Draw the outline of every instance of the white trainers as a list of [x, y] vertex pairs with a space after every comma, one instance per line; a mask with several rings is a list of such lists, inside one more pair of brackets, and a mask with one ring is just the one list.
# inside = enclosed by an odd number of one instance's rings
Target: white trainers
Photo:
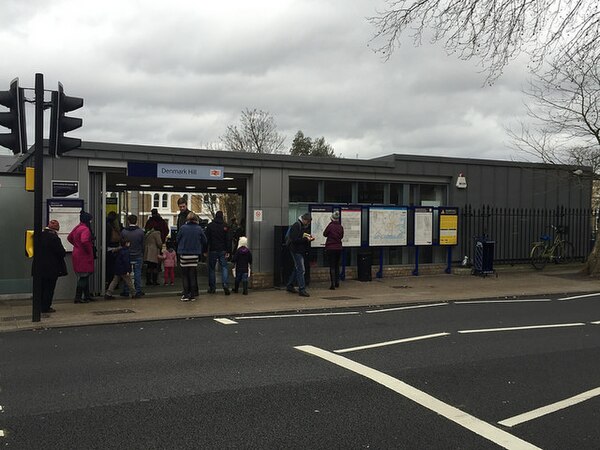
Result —
[[196, 301], [196, 298], [195, 297], [191, 297], [190, 296], [189, 301], [194, 302]]
[[184, 295], [183, 295], [180, 300], [183, 302], [186, 302], [190, 301], [190, 298]]

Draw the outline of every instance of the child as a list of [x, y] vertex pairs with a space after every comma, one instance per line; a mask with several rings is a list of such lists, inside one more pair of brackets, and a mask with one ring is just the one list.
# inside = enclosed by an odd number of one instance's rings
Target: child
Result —
[[238, 248], [232, 259], [235, 264], [235, 283], [233, 291], [234, 293], [238, 293], [240, 282], [241, 280], [243, 287], [243, 295], [248, 295], [248, 279], [250, 275], [250, 265], [252, 262], [252, 254], [247, 246], [248, 242], [246, 236], [239, 237]]
[[165, 248], [164, 244], [162, 254], [157, 257], [163, 261], [164, 273], [164, 285], [167, 285], [170, 280], [170, 285], [174, 285], [174, 271], [176, 264], [177, 259], [177, 255], [172, 246], [173, 245], [169, 243]]
[[131, 271], [130, 250], [129, 252], [130, 241], [123, 238], [120, 241], [120, 246], [115, 259], [114, 276], [108, 288], [104, 297], [106, 299], [114, 299], [112, 293], [117, 286], [118, 288], [119, 281], [122, 279], [129, 289], [132, 298], [136, 298], [135, 291], [130, 275]]

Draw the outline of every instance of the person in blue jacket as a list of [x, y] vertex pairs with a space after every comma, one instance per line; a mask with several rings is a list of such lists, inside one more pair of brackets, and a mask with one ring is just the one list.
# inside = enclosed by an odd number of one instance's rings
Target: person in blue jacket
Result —
[[181, 301], [185, 302], [190, 301], [195, 301], [195, 297], [198, 296], [197, 268], [199, 257], [203, 252], [206, 247], [207, 243], [206, 235], [199, 224], [199, 218], [194, 212], [189, 212], [186, 223], [182, 225], [177, 235], [177, 253], [179, 257], [182, 276], [183, 289]]
[[112, 294], [114, 290], [118, 287], [120, 280], [123, 280], [132, 298], [139, 298], [135, 293], [135, 292], [131, 278], [131, 262], [129, 246], [130, 248], [130, 241], [124, 238], [120, 239], [120, 247], [115, 257], [114, 270], [114, 276], [107, 289], [104, 298], [107, 299], [112, 299], [114, 298]]

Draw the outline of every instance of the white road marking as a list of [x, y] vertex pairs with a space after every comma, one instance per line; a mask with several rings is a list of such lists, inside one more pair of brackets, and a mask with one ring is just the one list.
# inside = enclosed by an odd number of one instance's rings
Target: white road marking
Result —
[[361, 312], [344, 312], [342, 313], [316, 313], [294, 314], [273, 315], [253, 316], [245, 316], [233, 317], [237, 320], [264, 319], [277, 318], [289, 318], [302, 317], [325, 316], [350, 315], [357, 315]]
[[361, 350], [374, 348], [392, 345], [396, 344], [416, 341], [421, 340], [435, 338], [449, 335], [451, 333], [444, 332], [440, 333], [413, 337], [390, 341], [355, 347], [343, 349], [335, 350], [333, 351], [338, 354]]
[[553, 328], [570, 327], [581, 326], [585, 326], [585, 323], [568, 323], [564, 324], [537, 325], [531, 326], [510, 327], [500, 328], [481, 329], [467, 330], [459, 330], [458, 333], [461, 334], [475, 333], [498, 332], [508, 331], [523, 330], [538, 329]]
[[505, 431], [466, 413], [437, 399], [430, 395], [386, 374], [331, 352], [309, 345], [295, 347], [296, 349], [323, 359], [376, 382], [398, 393], [428, 409], [487, 439], [504, 448], [519, 450], [539, 448]]
[[493, 303], [516, 303], [539, 302], [549, 302], [552, 300], [550, 299], [514, 299], [509, 300], [486, 300], [464, 301], [453, 302], [458, 305], [478, 304]]
[[600, 321], [595, 321], [593, 322], [590, 323], [593, 324], [600, 325]]
[[590, 399], [596, 396], [600, 395], [600, 388], [595, 388], [572, 397], [546, 406], [538, 408], [529, 412], [518, 415], [498, 422], [499, 424], [507, 427], [511, 427], [543, 416], [560, 410]]
[[560, 298], [557, 300], [561, 301], [577, 299], [582, 298], [592, 297], [596, 296], [600, 296], [600, 293], [594, 293], [590, 294], [580, 295], [575, 296]]
[[4, 430], [0, 430], [0, 437], [4, 437], [5, 435], [5, 434]]
[[401, 307], [385, 309], [371, 310], [366, 311], [366, 313], [378, 313], [394, 311], [407, 310], [413, 309], [424, 308], [440, 306], [445, 306], [449, 304], [447, 303], [437, 303], [435, 304], [430, 304], [413, 306]]
[[225, 318], [214, 318], [215, 321], [224, 325], [229, 325], [238, 324], [238, 322]]

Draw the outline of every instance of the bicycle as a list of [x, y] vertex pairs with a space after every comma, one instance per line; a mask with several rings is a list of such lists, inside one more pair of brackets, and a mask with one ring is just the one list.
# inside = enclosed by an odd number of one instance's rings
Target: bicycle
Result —
[[574, 248], [573, 244], [561, 238], [568, 232], [568, 227], [556, 226], [551, 226], [555, 233], [554, 239], [551, 243], [551, 239], [547, 234], [540, 237], [541, 241], [532, 243], [532, 248], [530, 253], [531, 263], [535, 269], [542, 270], [550, 260], [556, 263], [567, 263], [572, 260], [574, 253]]

